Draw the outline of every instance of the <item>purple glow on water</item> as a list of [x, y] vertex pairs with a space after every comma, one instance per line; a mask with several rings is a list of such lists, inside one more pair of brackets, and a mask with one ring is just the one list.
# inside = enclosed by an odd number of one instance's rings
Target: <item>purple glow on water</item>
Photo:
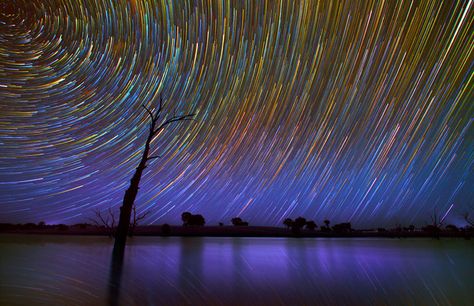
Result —
[[[311, 304], [335, 304], [454, 305], [465, 304], [472, 299], [474, 290], [472, 279], [474, 272], [474, 245], [472, 241], [419, 239], [415, 240], [361, 239], [292, 239], [248, 238], [169, 238], [141, 237], [132, 239], [126, 253], [119, 300], [125, 305], [138, 304], [170, 305], [183, 304], [202, 305], [217, 304], [261, 305], [286, 304], [294, 305]], [[101, 237], [61, 237], [8, 236], [2, 235], [0, 239], [2, 250], [0, 257], [0, 304], [72, 304], [99, 305], [107, 302], [107, 292], [111, 245], [110, 241]]]

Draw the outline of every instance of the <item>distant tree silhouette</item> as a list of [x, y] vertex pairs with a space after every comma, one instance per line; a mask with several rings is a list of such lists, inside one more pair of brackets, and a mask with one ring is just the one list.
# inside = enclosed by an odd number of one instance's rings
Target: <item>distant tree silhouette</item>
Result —
[[325, 224], [325, 229], [323, 230], [328, 231], [330, 231], [330, 225], [329, 227], [330, 221], [331, 220], [326, 219], [322, 222]]
[[445, 227], [447, 231], [453, 232], [457, 232], [459, 231], [458, 227], [452, 224], [450, 224]]
[[300, 229], [304, 227], [306, 224], [306, 219], [303, 217], [299, 217], [297, 218], [296, 218], [294, 222], [294, 226], [296, 226], [300, 228]]
[[469, 212], [465, 212], [463, 215], [465, 221], [472, 227], [474, 226], [474, 219], [473, 221], [470, 217], [470, 213]]
[[190, 225], [199, 226], [204, 226], [205, 224], [205, 220], [203, 216], [199, 214], [191, 216]]
[[293, 220], [290, 218], [286, 218], [283, 222], [284, 225], [287, 226], [288, 230], [289, 229], [293, 226]]
[[204, 226], [205, 224], [205, 220], [203, 216], [199, 214], [195, 215], [189, 212], [183, 212], [181, 216], [183, 222], [183, 226]]
[[310, 230], [314, 231], [317, 227], [316, 223], [315, 222], [311, 220], [312, 221], [307, 221], [306, 223], [306, 227], [309, 231]]
[[104, 216], [99, 209], [94, 211], [96, 216], [96, 218], [89, 218], [90, 221], [97, 226], [105, 228], [109, 237], [111, 237], [111, 238], [115, 236], [116, 226], [116, 221], [115, 216], [111, 208], [107, 209], [108, 214]]
[[232, 218], [231, 221], [234, 226], [248, 226], [248, 222], [244, 221], [239, 217], [234, 217], [236, 218]]
[[446, 217], [445, 215], [442, 219], [441, 216], [439, 216], [437, 211], [436, 208], [435, 208], [431, 217], [432, 223], [432, 225], [438, 229], [440, 229], [444, 222], [444, 220]]
[[306, 225], [306, 219], [302, 217], [298, 217], [293, 221], [291, 227], [291, 231], [294, 233], [292, 234], [298, 235], [303, 227]]
[[347, 222], [343, 223], [341, 223], [337, 224], [332, 227], [333, 231], [341, 233], [351, 232], [352, 230], [351, 223]]
[[79, 227], [81, 229], [85, 229], [90, 225], [86, 223], [79, 223], [75, 225], [75, 227]]
[[[102, 228], [105, 228], [109, 236], [110, 237], [114, 237], [117, 229], [116, 226], [116, 218], [114, 213], [110, 207], [107, 211], [108, 214], [102, 215], [99, 209], [94, 211], [96, 217], [88, 219], [95, 225]], [[129, 228], [129, 232], [128, 234], [130, 237], [133, 236], [135, 230], [140, 221], [146, 217], [151, 211], [147, 211], [139, 215], [137, 213], [136, 207], [134, 204], [133, 211], [133, 217], [130, 223]], [[80, 224], [80, 228], [82, 229], [86, 228], [87, 224]]]
[[174, 116], [167, 119], [163, 119], [162, 123], [158, 123], [162, 115], [163, 105], [161, 96], [158, 110], [154, 113], [144, 105], [142, 106], [148, 114], [150, 119], [150, 123], [148, 136], [146, 140], [140, 161], [130, 182], [130, 184], [124, 195], [122, 206], [120, 208], [120, 214], [119, 221], [116, 233], [114, 248], [114, 253], [119, 254], [123, 256], [127, 235], [129, 231], [130, 220], [135, 201], [139, 188], [140, 181], [144, 170], [147, 168], [147, 163], [152, 160], [161, 157], [158, 155], [150, 156], [150, 149], [152, 141], [170, 124], [181, 121], [192, 120], [195, 114], [190, 114]]
[[330, 225], [330, 221], [327, 219], [326, 219], [322, 222], [326, 225], [323, 226], [322, 224], [320, 227], [320, 231], [323, 232], [327, 232], [331, 231], [331, 229], [329, 225]]
[[171, 228], [169, 224], [163, 224], [161, 227], [161, 231], [163, 235], [169, 235], [171, 232]]
[[69, 230], [69, 226], [68, 226], [64, 224], [59, 224], [55, 226], [57, 227], [56, 228], [61, 231], [65, 231]]
[[422, 228], [423, 231], [428, 232], [432, 234], [434, 238], [439, 239], [439, 234], [441, 230], [441, 226], [443, 225], [446, 214], [442, 219], [438, 214], [437, 209], [435, 208], [432, 215], [431, 216], [431, 221], [432, 223]]
[[21, 227], [25, 229], [34, 229], [38, 226], [34, 223], [33, 223], [29, 222], [31, 223], [22, 224]]
[[238, 217], [233, 218], [231, 219], [231, 223], [234, 225], [239, 225], [242, 221], [242, 219]]
[[181, 219], [183, 222], [183, 226], [187, 226], [190, 219], [192, 215], [190, 212], [183, 212], [181, 215]]

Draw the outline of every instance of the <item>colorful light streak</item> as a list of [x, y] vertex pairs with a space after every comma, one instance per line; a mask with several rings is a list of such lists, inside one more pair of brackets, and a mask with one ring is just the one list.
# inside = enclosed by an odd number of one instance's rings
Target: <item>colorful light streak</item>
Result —
[[202, 213], [211, 224], [240, 215], [252, 224], [280, 224], [285, 217], [305, 216], [321, 222], [322, 218], [364, 224], [427, 223], [434, 208], [449, 216], [473, 208], [474, 191], [473, 1], [212, 1], [0, 0], [0, 198], [2, 222], [84, 222], [95, 208], [118, 207], [140, 153], [147, 131], [147, 117], [140, 104], [156, 105], [162, 93], [171, 112], [197, 112], [197, 122], [178, 125], [163, 133], [155, 142], [156, 152], [164, 157], [152, 163], [145, 173], [137, 202], [140, 210], [152, 209], [146, 223], [178, 222], [182, 211]]

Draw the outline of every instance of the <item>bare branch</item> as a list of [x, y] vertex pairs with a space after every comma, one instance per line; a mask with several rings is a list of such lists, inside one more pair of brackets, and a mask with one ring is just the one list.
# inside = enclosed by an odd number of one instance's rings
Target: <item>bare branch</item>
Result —
[[96, 220], [97, 219], [92, 218], [88, 218], [89, 221], [93, 222], [93, 224], [95, 224], [96, 226], [100, 226], [103, 225]]
[[160, 95], [159, 107], [157, 111], [156, 110], [155, 120], [158, 120], [161, 114], [161, 112], [163, 108], [162, 95]]
[[163, 123], [156, 129], [153, 132], [153, 134], [156, 134], [163, 129], [168, 125], [174, 122], [183, 121], [188, 121], [195, 120], [192, 118], [196, 115], [194, 113], [190, 114], [177, 116], [174, 116], [169, 119], [168, 119]]
[[469, 214], [467, 211], [463, 216], [466, 222], [472, 226], [474, 226], [474, 221], [470, 219]]
[[115, 228], [115, 216], [112, 211], [110, 207], [108, 210], [109, 211], [109, 215], [110, 215], [112, 219], [111, 228], [113, 231]]
[[147, 160], [156, 159], [156, 158], [160, 158], [163, 156], [157, 155], [155, 156], [153, 156], [147, 157]]
[[436, 208], [433, 211], [433, 212], [432, 216], [430, 216], [432, 221], [432, 225], [437, 228], [441, 227], [443, 225], [444, 221], [444, 219], [446, 216], [443, 218], [441, 218], [438, 214], [438, 212]]
[[137, 222], [143, 219], [149, 214], [150, 214], [151, 210], [150, 212], [149, 210], [145, 212], [141, 215], [136, 218], [136, 223], [139, 223]]
[[134, 205], [132, 209], [133, 211], [133, 220], [129, 225], [129, 230], [128, 235], [133, 237], [135, 229], [137, 226], [139, 221], [145, 218], [150, 212], [151, 211], [147, 211], [145, 212], [141, 215], [137, 216], [136, 205]]
[[154, 120], [155, 122], [155, 117], [151, 111], [151, 110], [147, 108], [143, 103], [142, 106], [146, 111], [150, 117], [153, 123]]
[[96, 210], [95, 212], [97, 219], [98, 217], [102, 224], [103, 225], [108, 228], [110, 228], [109, 221], [108, 223], [108, 219], [109, 218], [105, 219], [104, 218], [99, 210]]
[[[102, 226], [106, 228], [110, 237], [113, 237], [115, 234], [115, 216], [112, 211], [110, 207], [108, 210], [109, 215], [106, 217], [104, 217], [100, 211], [101, 210], [95, 210], [94, 212], [96, 216], [96, 219], [90, 218], [88, 219], [91, 221], [97, 226], [100, 227]], [[110, 220], [109, 216], [111, 217], [111, 222], [109, 222]]]

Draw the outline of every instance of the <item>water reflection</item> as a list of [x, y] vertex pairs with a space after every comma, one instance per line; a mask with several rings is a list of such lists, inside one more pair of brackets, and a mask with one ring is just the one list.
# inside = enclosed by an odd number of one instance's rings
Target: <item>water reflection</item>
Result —
[[108, 305], [184, 305], [256, 305], [283, 304], [292, 305], [315, 304], [348, 304], [352, 305], [369, 304], [421, 304], [464, 305], [473, 300], [474, 284], [470, 279], [474, 273], [474, 242], [462, 240], [443, 240], [309, 239], [230, 238], [214, 238], [134, 237], [127, 248], [121, 273], [115, 274], [110, 257], [113, 243], [105, 237], [46, 237], [2, 235], [0, 239], [0, 305]]

